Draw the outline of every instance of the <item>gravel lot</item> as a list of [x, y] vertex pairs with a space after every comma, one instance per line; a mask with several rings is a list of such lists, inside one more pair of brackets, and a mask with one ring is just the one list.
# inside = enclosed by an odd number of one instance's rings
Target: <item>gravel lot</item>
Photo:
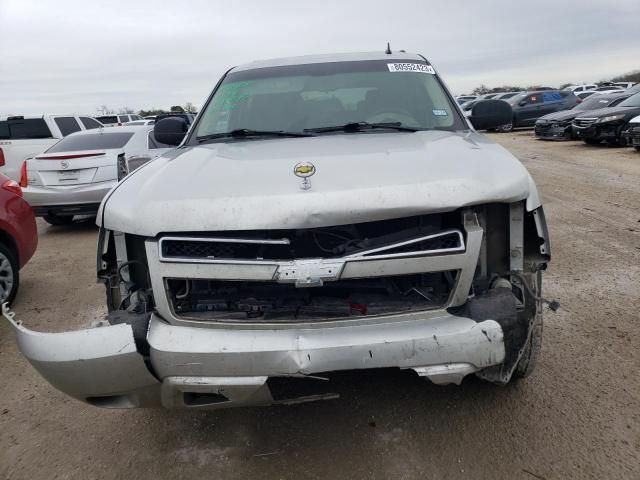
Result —
[[[589, 147], [577, 142], [551, 143], [535, 141], [530, 131], [492, 136], [519, 157], [534, 175], [544, 199], [552, 237], [552, 262], [545, 280], [546, 296], [561, 301], [561, 311], [546, 314], [542, 360], [533, 376], [519, 384], [499, 388], [468, 377], [461, 387], [437, 387], [406, 372], [342, 376], [338, 385], [342, 399], [296, 406], [204, 412], [148, 410], [110, 411], [83, 405], [52, 389], [20, 355], [7, 322], [0, 323], [0, 479], [225, 478], [387, 478], [490, 479], [640, 478], [640, 364], [638, 307], [640, 303], [640, 154], [631, 149]], [[103, 315], [104, 287], [95, 283], [95, 226], [89, 221], [68, 227], [50, 227], [40, 222], [40, 245], [35, 257], [22, 272], [21, 291], [13, 310], [29, 327], [47, 332], [79, 327]]]

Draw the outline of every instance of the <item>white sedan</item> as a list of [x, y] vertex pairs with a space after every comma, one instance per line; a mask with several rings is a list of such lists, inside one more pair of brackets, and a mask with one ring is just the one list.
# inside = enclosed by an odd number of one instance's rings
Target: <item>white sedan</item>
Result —
[[41, 216], [49, 223], [55, 225], [71, 223], [75, 215], [96, 215], [100, 203], [107, 192], [129, 173], [148, 161], [175, 147], [159, 143], [154, 139], [152, 126], [124, 126], [116, 129], [108, 129], [104, 128], [79, 132], [69, 135], [48, 149], [43, 153], [25, 161], [22, 166], [20, 183], [23, 189], [24, 197], [32, 206], [36, 216]]

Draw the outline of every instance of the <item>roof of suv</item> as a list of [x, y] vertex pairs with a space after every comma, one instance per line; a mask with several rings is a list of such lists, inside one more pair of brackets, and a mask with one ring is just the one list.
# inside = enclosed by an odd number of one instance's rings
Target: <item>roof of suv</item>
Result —
[[232, 71], [239, 71], [262, 68], [281, 66], [300, 65], [316, 63], [344, 62], [355, 61], [380, 60], [387, 60], [426, 61], [423, 57], [417, 54], [396, 51], [391, 54], [385, 54], [383, 50], [379, 52], [343, 53], [335, 54], [311, 55], [287, 57], [265, 60], [255, 61], [235, 67]]
[[10, 118], [15, 119], [37, 119], [53, 117], [77, 117], [82, 116], [91, 117], [91, 115], [83, 115], [71, 113], [67, 114], [54, 114], [49, 113], [45, 114], [39, 114], [23, 115], [19, 114], [5, 115], [0, 116], [0, 120], [6, 120]]

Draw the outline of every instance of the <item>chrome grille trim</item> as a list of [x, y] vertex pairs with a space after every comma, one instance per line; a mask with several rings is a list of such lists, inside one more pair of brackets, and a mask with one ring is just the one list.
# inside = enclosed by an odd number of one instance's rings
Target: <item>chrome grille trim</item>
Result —
[[[398, 258], [463, 252], [466, 248], [462, 231], [452, 229], [440, 232], [386, 245], [371, 249], [361, 251], [340, 257], [327, 258], [325, 261], [353, 259], [354, 260], [365, 257], [369, 260], [383, 258]], [[268, 240], [215, 237], [187, 237], [172, 236], [159, 238], [158, 247], [158, 254], [160, 262], [177, 263], [200, 263], [223, 264], [284, 264], [305, 259], [303, 258], [293, 260], [255, 259], [249, 258], [245, 259], [205, 257], [185, 257], [165, 255], [164, 243], [172, 241], [192, 242], [232, 243], [253, 244], [289, 245], [291, 241], [287, 238]], [[379, 253], [431, 240], [447, 237], [448, 236], [456, 236], [457, 246], [397, 253], [378, 254]]]
[[581, 117], [583, 118], [578, 118], [573, 121], [572, 125], [573, 125], [580, 128], [585, 128], [595, 123], [597, 119], [596, 117]]

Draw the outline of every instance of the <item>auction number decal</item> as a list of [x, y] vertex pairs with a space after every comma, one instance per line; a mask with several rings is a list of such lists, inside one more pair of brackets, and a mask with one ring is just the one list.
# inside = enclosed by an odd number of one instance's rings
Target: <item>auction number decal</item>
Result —
[[420, 73], [435, 74], [434, 68], [430, 65], [419, 63], [388, 63], [388, 68], [390, 72], [409, 72]]

